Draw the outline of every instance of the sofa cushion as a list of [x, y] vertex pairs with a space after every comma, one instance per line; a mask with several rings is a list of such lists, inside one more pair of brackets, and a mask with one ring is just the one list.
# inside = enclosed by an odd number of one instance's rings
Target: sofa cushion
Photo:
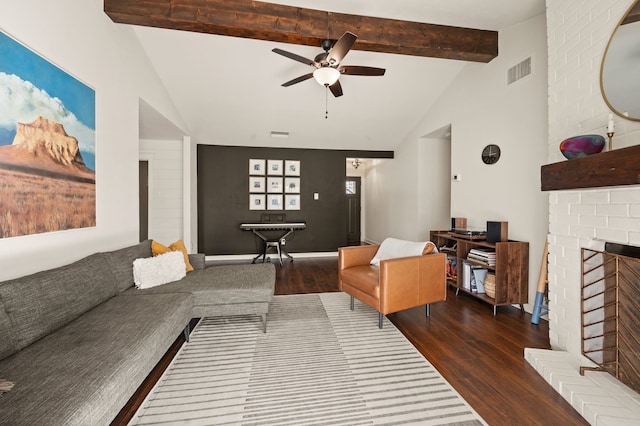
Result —
[[178, 336], [191, 318], [192, 298], [185, 294], [168, 294], [133, 297], [114, 297], [87, 312], [83, 316], [0, 362], [0, 377], [15, 382], [14, 389], [0, 397], [0, 423], [7, 420], [16, 425], [104, 425], [109, 424]]
[[3, 336], [0, 339], [0, 360], [8, 356], [18, 350], [17, 347], [17, 342], [16, 342], [10, 320], [3, 307], [0, 302], [0, 336]]
[[151, 240], [147, 240], [138, 244], [120, 249], [104, 253], [116, 280], [116, 284], [119, 291], [122, 291], [134, 285], [133, 270], [133, 260], [140, 258], [147, 258], [152, 256], [151, 244]]
[[196, 253], [194, 254], [189, 254], [189, 261], [193, 267], [193, 268], [197, 270], [200, 269], [204, 269], [206, 266], [206, 256], [202, 253]]
[[275, 278], [275, 266], [269, 262], [260, 264], [211, 266], [203, 270], [196, 270], [189, 272], [183, 280], [147, 289], [131, 289], [123, 294], [128, 295], [174, 293], [192, 293], [194, 298], [194, 306], [209, 305], [238, 304], [258, 302], [267, 302], [271, 300], [274, 294]]
[[344, 269], [340, 271], [340, 278], [344, 286], [345, 285], [349, 285], [357, 288], [361, 291], [375, 298], [380, 299], [380, 292], [379, 277], [380, 269], [377, 267], [369, 265], [361, 265]]
[[103, 254], [97, 253], [68, 265], [0, 283], [0, 300], [9, 319], [17, 350], [21, 349], [44, 336], [68, 323], [95, 306], [113, 296], [117, 293], [117, 287], [107, 262]]

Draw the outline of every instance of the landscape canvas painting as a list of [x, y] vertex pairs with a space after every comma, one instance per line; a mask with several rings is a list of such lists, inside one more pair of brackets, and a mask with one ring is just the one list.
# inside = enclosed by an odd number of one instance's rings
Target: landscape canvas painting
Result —
[[95, 91], [2, 32], [0, 32], [0, 238], [4, 238], [96, 226], [95, 158]]

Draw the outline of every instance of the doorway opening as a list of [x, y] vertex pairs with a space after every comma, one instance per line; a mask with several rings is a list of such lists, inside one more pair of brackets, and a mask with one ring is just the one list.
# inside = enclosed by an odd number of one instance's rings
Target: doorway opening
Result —
[[346, 177], [345, 193], [347, 201], [347, 245], [360, 245], [361, 241], [361, 177]]

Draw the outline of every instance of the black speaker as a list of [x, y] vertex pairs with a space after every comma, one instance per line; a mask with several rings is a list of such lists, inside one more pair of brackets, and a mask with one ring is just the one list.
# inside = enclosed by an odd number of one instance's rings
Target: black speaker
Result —
[[486, 234], [486, 238], [487, 242], [499, 242], [508, 241], [508, 222], [487, 221]]

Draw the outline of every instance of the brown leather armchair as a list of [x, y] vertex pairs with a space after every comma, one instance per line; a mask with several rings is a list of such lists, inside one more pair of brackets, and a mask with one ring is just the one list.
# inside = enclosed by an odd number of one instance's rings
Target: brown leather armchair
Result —
[[446, 254], [429, 254], [425, 255], [382, 260], [379, 267], [370, 264], [380, 245], [369, 245], [339, 248], [339, 288], [351, 296], [351, 310], [354, 310], [354, 298], [370, 306], [379, 312], [379, 328], [382, 328], [383, 315], [419, 306], [426, 305], [426, 314], [429, 315], [429, 304], [446, 300]]

